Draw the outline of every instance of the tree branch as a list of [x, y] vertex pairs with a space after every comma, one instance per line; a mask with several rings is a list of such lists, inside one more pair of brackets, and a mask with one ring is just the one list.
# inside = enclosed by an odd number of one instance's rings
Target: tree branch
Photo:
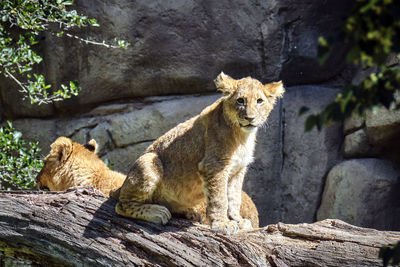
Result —
[[28, 192], [24, 191], [0, 192], [0, 266], [10, 262], [17, 265], [32, 264], [46, 265], [123, 266], [129, 265], [150, 266], [311, 266], [381, 266], [381, 261], [378, 257], [379, 248], [385, 245], [396, 243], [400, 238], [400, 232], [386, 232], [356, 227], [337, 220], [327, 220], [311, 224], [300, 224], [294, 225], [280, 223], [231, 236], [226, 236], [213, 232], [207, 227], [181, 219], [172, 219], [166, 226], [120, 217], [114, 213], [115, 200], [106, 198], [102, 193], [91, 188], [79, 188], [59, 193]]

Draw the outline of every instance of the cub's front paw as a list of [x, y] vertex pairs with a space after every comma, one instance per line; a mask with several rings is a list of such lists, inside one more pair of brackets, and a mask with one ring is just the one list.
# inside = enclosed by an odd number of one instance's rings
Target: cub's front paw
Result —
[[239, 228], [242, 230], [246, 230], [253, 229], [252, 225], [250, 220], [246, 219], [241, 219], [238, 223]]
[[170, 211], [165, 207], [160, 205], [152, 204], [145, 204], [134, 202], [119, 202], [116, 206], [115, 210], [117, 214], [127, 217], [144, 220], [156, 223], [166, 224], [171, 217]]
[[229, 221], [220, 222], [222, 221], [215, 221], [211, 223], [211, 229], [226, 235], [230, 235], [235, 234], [238, 232], [239, 228], [239, 226], [237, 222], [232, 220], [227, 220]]
[[150, 204], [146, 204], [142, 207], [143, 209], [143, 213], [139, 213], [139, 219], [142, 215], [143, 217], [141, 218], [147, 221], [148, 221], [165, 225], [171, 218], [171, 214], [169, 210], [165, 207], [160, 205]]

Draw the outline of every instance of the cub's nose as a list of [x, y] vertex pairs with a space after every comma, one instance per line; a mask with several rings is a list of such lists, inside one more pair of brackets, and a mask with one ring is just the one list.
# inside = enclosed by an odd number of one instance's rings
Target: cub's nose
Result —
[[256, 117], [251, 117], [245, 116], [245, 118], [248, 122], [252, 122], [255, 118]]

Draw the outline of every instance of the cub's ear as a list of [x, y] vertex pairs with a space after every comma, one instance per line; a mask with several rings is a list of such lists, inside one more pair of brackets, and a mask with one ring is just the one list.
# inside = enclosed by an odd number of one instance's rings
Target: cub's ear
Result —
[[73, 149], [73, 145], [71, 139], [64, 137], [60, 137], [56, 139], [56, 140], [51, 146], [51, 150], [49, 156], [56, 159], [61, 163], [66, 161], [72, 152]]
[[267, 97], [268, 96], [273, 96], [277, 98], [281, 98], [283, 95], [285, 91], [282, 81], [277, 81], [279, 82], [274, 82], [267, 84], [265, 84], [263, 90]]
[[96, 139], [91, 139], [88, 143], [83, 146], [90, 151], [91, 151], [95, 154], [97, 154], [98, 150], [98, 146], [96, 141], [94, 140]]
[[234, 79], [227, 75], [222, 72], [221, 72], [214, 81], [215, 84], [219, 92], [220, 90], [224, 96], [226, 96], [232, 93], [236, 90], [237, 86], [237, 80]]

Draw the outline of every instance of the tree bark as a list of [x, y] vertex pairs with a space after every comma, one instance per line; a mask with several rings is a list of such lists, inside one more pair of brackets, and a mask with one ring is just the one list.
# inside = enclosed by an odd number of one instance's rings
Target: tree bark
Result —
[[133, 266], [259, 266], [382, 266], [382, 262], [378, 257], [379, 248], [385, 245], [393, 244], [400, 240], [400, 232], [381, 231], [353, 226], [338, 220], [326, 220], [310, 224], [288, 224], [280, 223], [230, 236], [226, 236], [213, 232], [207, 227], [181, 219], [172, 219], [166, 226], [120, 217], [115, 213], [114, 208], [116, 201], [105, 197], [102, 193], [91, 188], [76, 188], [65, 192], [30, 192], [24, 191], [0, 192], [0, 266], [38, 266]]

